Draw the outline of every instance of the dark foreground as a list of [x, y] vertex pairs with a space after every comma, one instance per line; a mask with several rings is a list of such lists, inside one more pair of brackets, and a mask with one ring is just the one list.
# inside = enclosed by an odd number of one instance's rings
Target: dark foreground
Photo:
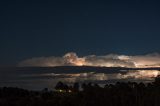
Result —
[[110, 85], [106, 84], [104, 88], [100, 87], [96, 84], [88, 83], [90, 84], [82, 84], [82, 91], [79, 91], [79, 85], [80, 84], [76, 83], [72, 86], [68, 86], [60, 82], [58, 83], [56, 87], [55, 87], [57, 91], [49, 91], [45, 89], [41, 91], [30, 91], [18, 88], [5, 87], [1, 88], [0, 89], [0, 106], [160, 106], [160, 77], [157, 77], [153, 83], [150, 83], [146, 85], [142, 83], [136, 84], [138, 83], [133, 82], [123, 83], [118, 82], [114, 85]]

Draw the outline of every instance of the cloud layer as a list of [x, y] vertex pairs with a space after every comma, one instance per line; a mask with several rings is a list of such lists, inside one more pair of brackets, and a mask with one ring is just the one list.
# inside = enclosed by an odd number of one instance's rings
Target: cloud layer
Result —
[[49, 57], [37, 57], [25, 60], [19, 63], [18, 66], [24, 67], [29, 66], [51, 67], [58, 66], [96, 66], [113, 67], [129, 67], [133, 68], [135, 67], [139, 68], [152, 67], [160, 67], [160, 54], [157, 53], [145, 55], [127, 56], [127, 55], [109, 54], [102, 56], [91, 55], [80, 57], [78, 57], [76, 53], [72, 52], [70, 52], [61, 57], [57, 57], [53, 56]]
[[54, 78], [54, 80], [66, 82], [68, 83], [69, 82], [73, 83], [76, 82], [95, 82], [102, 83], [104, 82], [105, 85], [106, 81], [109, 81], [111, 83], [119, 81], [129, 81], [142, 82], [140, 81], [146, 82], [150, 82], [154, 81], [154, 78], [158, 76], [159, 74], [160, 76], [160, 71], [156, 70], [130, 70], [126, 71], [126, 73], [110, 73], [112, 74], [106, 73], [99, 73], [93, 72], [77, 73], [60, 73], [58, 74], [54, 73], [50, 73], [40, 74], [37, 76], [41, 77], [46, 78], [44, 77], [49, 78]]

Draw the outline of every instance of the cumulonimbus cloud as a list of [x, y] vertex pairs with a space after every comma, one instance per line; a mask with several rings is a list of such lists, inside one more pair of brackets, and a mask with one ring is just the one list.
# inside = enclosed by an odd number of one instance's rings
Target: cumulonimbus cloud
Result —
[[126, 55], [110, 54], [102, 56], [91, 55], [80, 57], [78, 57], [76, 53], [72, 52], [70, 52], [61, 57], [57, 57], [53, 56], [49, 57], [37, 57], [25, 60], [19, 63], [18, 66], [24, 67], [27, 66], [47, 67], [62, 66], [95, 66], [112, 67], [129, 67], [133, 68], [136, 67], [140, 68], [151, 67], [160, 67], [160, 54], [157, 53], [145, 55], [141, 55], [129, 56]]

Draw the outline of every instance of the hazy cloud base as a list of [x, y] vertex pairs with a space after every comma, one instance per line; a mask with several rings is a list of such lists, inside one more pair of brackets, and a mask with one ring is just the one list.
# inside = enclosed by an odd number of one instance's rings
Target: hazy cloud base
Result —
[[109, 54], [102, 56], [91, 55], [80, 57], [78, 57], [76, 53], [72, 52], [70, 52], [61, 57], [57, 57], [53, 56], [49, 57], [36, 57], [29, 59], [23, 61], [18, 64], [18, 66], [25, 67], [29, 66], [44, 67], [64, 66], [96, 66], [113, 67], [133, 67], [131, 68], [138, 67], [160, 67], [160, 54], [156, 53], [144, 55], [139, 55], [131, 56], [123, 55], [113, 54]]

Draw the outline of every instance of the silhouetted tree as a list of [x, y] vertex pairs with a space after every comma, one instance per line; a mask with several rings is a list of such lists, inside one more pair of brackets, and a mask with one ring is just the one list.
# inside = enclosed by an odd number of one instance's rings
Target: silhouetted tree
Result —
[[77, 81], [76, 84], [75, 82], [73, 86], [74, 92], [78, 92], [79, 90], [79, 83]]
[[59, 81], [55, 87], [56, 90], [63, 91], [67, 92], [69, 88], [68, 85], [65, 84], [60, 81], [60, 83]]
[[65, 92], [64, 93], [60, 93], [55, 91], [48, 91], [47, 87], [44, 90], [40, 91], [30, 91], [22, 89], [17, 88], [7, 87], [0, 88], [0, 106], [36, 106], [34, 105], [41, 106], [159, 106], [160, 104], [160, 82], [159, 75], [156, 79], [155, 77], [155, 82], [146, 84], [142, 83], [130, 82], [124, 83], [126, 82], [118, 82], [115, 84], [107, 84], [103, 87], [99, 86], [98, 84], [88, 83], [84, 83], [80, 86], [84, 89], [82, 91], [70, 92], [67, 91], [72, 89], [72, 91], [77, 88], [77, 91], [79, 87], [79, 83], [75, 83], [71, 86], [69, 86], [61, 82], [58, 82], [55, 88], [55, 89], [60, 90], [64, 90]]
[[160, 87], [160, 75], [159, 75], [155, 78], [155, 82], [154, 80], [153, 84]]

